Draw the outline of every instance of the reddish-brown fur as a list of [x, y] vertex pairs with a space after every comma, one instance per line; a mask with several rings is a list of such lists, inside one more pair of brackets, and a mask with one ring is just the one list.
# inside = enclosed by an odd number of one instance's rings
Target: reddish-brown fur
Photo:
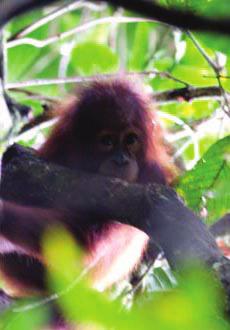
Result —
[[[144, 165], [150, 166], [154, 163], [159, 166], [160, 174], [165, 178], [167, 182], [171, 182], [175, 177], [175, 172], [173, 164], [163, 137], [163, 134], [151, 98], [146, 94], [141, 85], [125, 80], [118, 79], [110, 81], [104, 80], [94, 82], [88, 87], [78, 89], [78, 100], [74, 99], [66, 106], [62, 107], [56, 111], [61, 113], [61, 117], [51, 135], [38, 152], [40, 156], [59, 164], [73, 167], [72, 161], [78, 161], [81, 156], [81, 147], [72, 149], [72, 145], [78, 142], [75, 135], [77, 129], [81, 129], [91, 135], [92, 123], [95, 119], [99, 121], [102, 126], [108, 127], [109, 125], [113, 126], [113, 119], [118, 118], [119, 123], [123, 117], [124, 121], [129, 121], [131, 116], [136, 117], [137, 124], [144, 133], [144, 137], [146, 146], [143, 161]], [[109, 103], [109, 98], [116, 102], [109, 108], [109, 116], [103, 117], [103, 110], [106, 105], [106, 96]], [[79, 120], [79, 99], [80, 101], [80, 107], [84, 109], [85, 117]], [[80, 127], [75, 127], [78, 123]], [[120, 109], [120, 113], [116, 110]], [[145, 181], [152, 181], [148, 179]]]
[[[141, 132], [141, 147], [137, 157], [139, 172], [136, 182], [145, 183], [154, 182], [165, 184], [170, 183], [174, 176], [173, 166], [162, 136], [162, 132], [151, 100], [140, 86], [123, 79], [116, 79], [111, 81], [105, 80], [97, 81], [77, 92], [78, 99], [73, 99], [69, 104], [65, 105], [58, 123], [44, 145], [38, 151], [38, 155], [49, 161], [71, 168], [97, 173], [99, 164], [101, 160], [96, 151], [88, 147], [88, 141], [94, 140], [101, 129], [121, 130], [127, 126], [133, 126]], [[147, 244], [148, 238], [145, 234], [137, 229], [127, 225], [120, 224], [109, 219], [104, 223], [100, 225], [93, 219], [86, 224], [84, 228], [78, 228], [72, 231], [78, 241], [86, 248], [85, 264], [97, 262], [92, 275], [93, 285], [102, 290], [130, 273], [140, 260]], [[20, 211], [20, 207], [14, 211], [9, 211], [7, 216], [14, 217], [18, 216], [24, 219], [24, 226], [30, 227], [32, 232], [31, 237], [36, 237], [37, 241], [29, 238], [33, 241], [24, 243], [27, 239], [22, 235], [18, 239], [16, 234], [12, 235], [13, 226], [4, 232], [6, 238], [23, 247], [30, 248], [34, 259], [30, 264], [23, 263], [23, 272], [20, 271], [20, 255], [11, 254], [8, 262], [1, 262], [0, 266], [3, 272], [11, 282], [15, 283], [14, 287], [30, 291], [35, 289], [42, 290], [44, 284], [39, 277], [43, 277], [43, 268], [37, 258], [39, 252], [36, 244], [40, 237], [39, 226], [33, 225], [40, 223], [37, 214], [42, 218], [48, 215], [24, 209]], [[77, 223], [77, 217], [73, 214], [73, 219]], [[33, 218], [29, 224], [28, 218]], [[65, 223], [65, 217], [60, 220]], [[20, 272], [24, 274], [16, 276]], [[11, 281], [12, 277], [17, 281]]]

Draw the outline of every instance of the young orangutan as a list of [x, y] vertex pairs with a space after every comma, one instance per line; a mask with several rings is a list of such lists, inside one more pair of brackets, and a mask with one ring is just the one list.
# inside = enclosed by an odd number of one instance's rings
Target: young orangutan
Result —
[[[41, 148], [37, 151], [38, 155], [46, 160], [69, 168], [121, 179], [129, 182], [169, 184], [174, 177], [174, 169], [166, 147], [151, 98], [147, 95], [142, 87], [124, 79], [118, 78], [113, 80], [99, 80], [92, 83], [78, 91], [77, 98], [65, 106], [58, 122], [50, 136]], [[77, 224], [79, 219], [76, 214], [68, 215], [58, 214], [53, 210], [36, 209], [29, 207], [4, 202], [4, 222], [1, 227], [1, 236], [7, 240], [9, 249], [2, 252], [0, 259], [0, 270], [7, 283], [11, 294], [16, 296], [45, 291], [44, 271], [45, 267], [40, 256], [40, 245], [41, 233], [39, 224], [49, 223], [50, 219], [55, 217], [68, 227], [69, 222]], [[103, 222], [93, 218], [86, 221], [84, 227], [77, 226], [71, 230], [73, 235], [86, 251], [85, 263], [88, 264], [98, 260], [93, 272], [93, 286], [100, 290], [104, 289], [128, 275], [140, 261], [148, 242], [148, 235], [133, 227], [119, 223], [114, 219], [108, 219]], [[20, 233], [16, 231], [14, 225], [15, 221], [21, 228]]]

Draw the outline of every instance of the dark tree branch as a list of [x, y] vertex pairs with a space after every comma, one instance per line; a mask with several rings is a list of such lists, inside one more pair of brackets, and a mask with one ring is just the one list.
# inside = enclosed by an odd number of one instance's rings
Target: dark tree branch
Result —
[[[229, 35], [230, 33], [230, 18], [218, 18], [220, 19], [206, 17], [195, 14], [191, 11], [184, 11], [171, 8], [169, 9], [159, 5], [153, 1], [145, 0], [106, 0], [108, 3], [117, 7], [123, 7], [128, 10], [136, 12], [145, 16], [176, 27], [197, 31], [205, 31], [218, 32]], [[0, 26], [5, 24], [14, 17], [37, 7], [53, 3], [56, 0], [1, 0], [0, 5]]]
[[225, 34], [229, 34], [230, 22], [229, 18], [221, 19], [216, 19], [197, 15], [190, 11], [179, 10], [172, 8], [169, 9], [161, 6], [154, 1], [144, 0], [107, 0], [107, 2], [116, 6], [120, 6], [125, 8], [131, 11], [137, 12], [142, 15], [159, 21], [166, 24], [185, 29], [218, 32]]
[[[169, 90], [162, 92], [154, 93], [153, 98], [154, 102], [161, 104], [173, 102], [192, 101], [198, 99], [217, 99], [221, 98], [221, 92], [219, 87], [212, 87], [214, 86], [206, 87], [196, 87], [188, 86], [188, 87]], [[27, 123], [23, 126], [19, 133], [19, 135], [23, 133], [27, 132], [52, 119], [56, 117], [55, 113], [53, 109], [58, 103], [56, 99], [46, 98], [39, 94], [34, 93], [26, 90], [21, 89], [20, 92], [24, 92], [29, 95], [36, 97], [42, 101], [44, 112], [40, 115], [32, 119]]]
[[162, 247], [171, 264], [175, 266], [188, 258], [197, 258], [208, 263], [215, 262], [221, 258], [221, 254], [218, 249], [213, 238], [204, 224], [198, 219], [196, 215], [187, 208], [171, 188], [154, 184], [149, 185], [129, 184], [120, 180], [96, 175], [91, 175], [76, 171], [72, 171], [54, 164], [48, 163], [38, 158], [32, 151], [14, 144], [5, 154], [3, 159], [2, 170], [1, 197], [5, 199], [32, 206], [65, 210], [78, 214], [83, 213], [85, 217], [95, 216], [100, 219], [119, 219], [119, 221], [133, 225], [143, 230]]
[[161, 103], [173, 102], [184, 101], [191, 101], [197, 99], [207, 99], [214, 98], [218, 99], [221, 98], [222, 94], [220, 89], [219, 86], [201, 87], [193, 87], [189, 86], [187, 87], [174, 89], [172, 90], [167, 90], [163, 92], [154, 93], [153, 97], [156, 102]]
[[[162, 103], [183, 101], [191, 101], [195, 99], [206, 99], [215, 98], [220, 99], [222, 94], [219, 86], [212, 86], [200, 87], [186, 86], [186, 87], [167, 90], [162, 92], [157, 92], [153, 94], [154, 101], [158, 103]], [[61, 83], [66, 84], [75, 82], [77, 84], [81, 84], [87, 81], [93, 81], [94, 79], [98, 79], [108, 77], [115, 77], [115, 74], [101, 74], [103, 75], [90, 76], [86, 78], [76, 76], [65, 78], [61, 80], [57, 78], [58, 79], [53, 80], [49, 79], [41, 80], [35, 80], [15, 83], [11, 83], [7, 84], [7, 89], [11, 92], [18, 92], [26, 94], [30, 97], [43, 101], [47, 103], [55, 104], [58, 100], [54, 98], [49, 98], [37, 93], [31, 92], [25, 88], [25, 86], [29, 87], [32, 86], [36, 86]], [[125, 73], [128, 77], [136, 74], [138, 76], [145, 75], [145, 72], [127, 72]], [[167, 72], [158, 72], [159, 76], [163, 76], [166, 77]], [[21, 86], [17, 88], [11, 86]]]
[[[195, 214], [186, 207], [171, 188], [155, 184], [144, 185], [136, 184], [129, 184], [121, 180], [83, 173], [78, 171], [72, 171], [54, 164], [47, 163], [37, 157], [32, 150], [15, 145], [6, 152], [3, 159], [3, 164], [1, 190], [1, 198], [19, 203], [42, 208], [51, 208], [80, 215], [79, 219], [83, 225], [88, 217], [95, 217], [99, 219], [117, 219], [122, 223], [133, 225], [147, 233], [156, 244], [162, 248], [171, 266], [178, 270], [184, 262], [195, 259], [212, 267], [216, 271], [224, 286], [228, 297], [230, 297], [230, 262], [224, 258], [217, 247], [214, 239], [206, 227]], [[29, 233], [26, 226], [22, 228], [21, 217], [15, 217], [13, 226], [16, 232], [20, 232], [29, 239]], [[2, 208], [0, 212], [1, 226], [2, 230], [11, 219], [5, 217]], [[33, 217], [30, 217], [30, 228], [32, 227]], [[45, 224], [49, 224], [47, 217]]]

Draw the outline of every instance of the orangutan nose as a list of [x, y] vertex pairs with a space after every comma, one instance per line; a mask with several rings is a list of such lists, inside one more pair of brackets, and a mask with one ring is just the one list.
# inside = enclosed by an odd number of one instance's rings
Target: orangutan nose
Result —
[[119, 152], [115, 154], [112, 160], [113, 160], [114, 163], [118, 166], [123, 166], [128, 165], [129, 161], [129, 159], [127, 155], [122, 152]]

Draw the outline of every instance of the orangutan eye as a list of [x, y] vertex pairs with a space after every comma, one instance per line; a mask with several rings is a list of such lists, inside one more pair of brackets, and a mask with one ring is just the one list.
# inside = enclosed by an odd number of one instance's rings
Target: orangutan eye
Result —
[[111, 133], [106, 133], [106, 132], [100, 135], [99, 134], [98, 141], [98, 145], [99, 149], [103, 152], [108, 152], [112, 150], [114, 146], [115, 142], [115, 138], [114, 137]]
[[136, 143], [137, 141], [138, 143], [138, 137], [136, 133], [130, 133], [126, 136], [125, 141], [126, 145], [130, 146]]
[[108, 134], [109, 135], [105, 135], [100, 138], [100, 144], [104, 146], [111, 147], [109, 146], [113, 146], [113, 140], [112, 136]]

